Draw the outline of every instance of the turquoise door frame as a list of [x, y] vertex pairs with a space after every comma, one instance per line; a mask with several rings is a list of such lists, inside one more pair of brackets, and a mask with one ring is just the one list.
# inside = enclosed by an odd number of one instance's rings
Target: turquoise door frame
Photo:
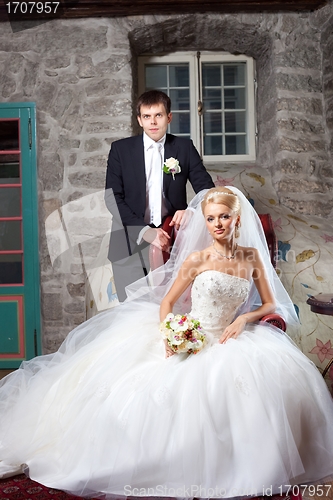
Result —
[[[35, 103], [0, 103], [0, 223], [2, 230], [0, 234], [0, 310], [0, 369], [17, 368], [21, 362], [41, 353], [40, 289], [40, 281], [38, 239], [38, 204], [37, 181], [36, 140], [36, 108]], [[4, 144], [12, 129], [15, 130], [18, 123], [18, 142], [6, 152], [6, 146], [1, 146], [1, 136], [5, 137]], [[19, 198], [21, 194], [21, 201], [14, 203], [15, 207], [12, 213], [7, 208], [9, 199]], [[15, 275], [12, 270], [20, 268], [22, 260], [22, 270]]]

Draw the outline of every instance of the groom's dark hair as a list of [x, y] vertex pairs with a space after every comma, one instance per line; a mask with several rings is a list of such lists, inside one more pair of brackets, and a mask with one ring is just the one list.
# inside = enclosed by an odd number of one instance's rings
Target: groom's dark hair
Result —
[[138, 99], [136, 108], [137, 116], [141, 116], [141, 105], [150, 107], [157, 104], [163, 104], [168, 115], [171, 111], [171, 101], [168, 95], [163, 92], [159, 90], [151, 90], [142, 94]]

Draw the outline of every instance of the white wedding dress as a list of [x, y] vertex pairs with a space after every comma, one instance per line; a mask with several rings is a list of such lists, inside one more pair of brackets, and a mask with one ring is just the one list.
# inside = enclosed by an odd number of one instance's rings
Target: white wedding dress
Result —
[[278, 494], [286, 489], [285, 485], [318, 481], [333, 474], [333, 404], [327, 388], [314, 364], [302, 354], [289, 338], [278, 330], [261, 324], [249, 325], [237, 339], [231, 339], [225, 344], [218, 344], [219, 335], [232, 320], [237, 309], [247, 298], [249, 287], [247, 280], [208, 269], [195, 278], [192, 288], [192, 316], [198, 318], [208, 337], [208, 345], [197, 355], [178, 354], [166, 359], [159, 329], [158, 305], [149, 303], [125, 303], [112, 311], [102, 313], [80, 326], [70, 334], [57, 353], [33, 359], [4, 380], [0, 392], [0, 472], [25, 464], [31, 478], [48, 486], [87, 496], [92, 494], [183, 497], [231, 497], [262, 494], [264, 488]]

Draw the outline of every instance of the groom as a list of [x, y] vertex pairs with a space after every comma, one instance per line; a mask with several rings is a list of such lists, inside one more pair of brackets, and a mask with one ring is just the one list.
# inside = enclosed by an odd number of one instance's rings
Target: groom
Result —
[[[125, 286], [144, 276], [149, 268], [149, 243], [165, 251], [169, 248], [169, 236], [160, 226], [165, 216], [172, 215], [172, 224], [178, 229], [187, 206], [186, 197], [186, 184], [188, 179], [196, 193], [206, 188], [215, 187], [211, 177], [207, 172], [191, 140], [167, 134], [167, 128], [172, 119], [170, 98], [164, 92], [152, 90], [140, 95], [137, 105], [137, 119], [143, 130], [143, 135], [122, 139], [112, 143], [107, 165], [106, 184], [106, 203], [113, 216], [113, 220], [109, 252], [109, 258], [112, 263], [116, 288], [119, 300], [122, 301], [126, 299]], [[163, 172], [162, 165], [169, 157], [178, 160], [181, 171], [174, 174]]]

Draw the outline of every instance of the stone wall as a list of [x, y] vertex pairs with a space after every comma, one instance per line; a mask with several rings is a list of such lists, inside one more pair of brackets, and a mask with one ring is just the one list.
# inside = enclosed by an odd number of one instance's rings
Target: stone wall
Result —
[[[3, 101], [34, 101], [37, 105], [39, 197], [40, 205], [40, 246], [42, 290], [43, 338], [45, 352], [53, 351], [69, 331], [86, 318], [84, 274], [79, 255], [74, 255], [68, 275], [64, 276], [60, 264], [52, 268], [46, 244], [44, 222], [49, 214], [71, 201], [104, 187], [106, 161], [111, 141], [130, 135], [133, 129], [132, 107], [137, 93], [136, 64], [138, 55], [146, 53], [169, 53], [181, 50], [211, 50], [245, 54], [256, 59], [258, 77], [258, 125], [259, 129], [257, 165], [271, 171], [281, 203], [302, 214], [330, 215], [333, 207], [332, 178], [333, 88], [332, 84], [333, 2], [319, 11], [300, 14], [207, 14], [167, 16], [140, 16], [114, 19], [54, 20], [33, 28], [13, 33], [8, 23], [0, 24], [0, 93]], [[209, 168], [221, 171], [226, 165], [212, 164]], [[97, 245], [92, 250], [92, 258], [97, 251]]]

